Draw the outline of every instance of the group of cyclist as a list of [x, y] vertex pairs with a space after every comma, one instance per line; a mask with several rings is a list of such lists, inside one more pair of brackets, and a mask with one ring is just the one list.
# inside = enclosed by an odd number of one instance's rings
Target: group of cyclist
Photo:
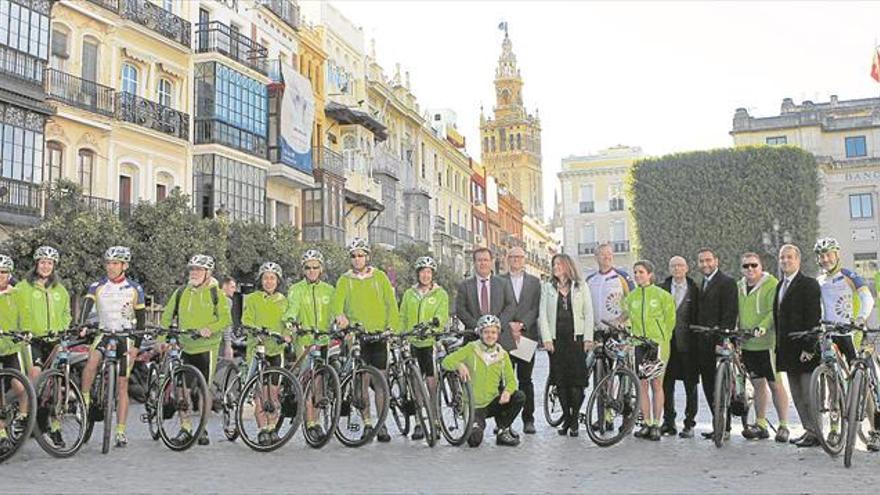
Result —
[[[428, 321], [445, 328], [450, 319], [449, 294], [433, 280], [438, 264], [430, 257], [420, 257], [414, 264], [418, 282], [404, 291], [399, 306], [389, 276], [370, 263], [371, 248], [365, 240], [356, 238], [347, 245], [351, 268], [339, 277], [335, 287], [323, 280], [325, 259], [320, 251], [311, 248], [301, 256], [302, 279], [284, 291], [282, 266], [267, 260], [257, 273], [258, 289], [244, 298], [242, 318], [243, 326], [268, 329], [283, 338], [259, 346], [271, 366], [283, 366], [290, 347], [297, 356], [314, 344], [326, 348], [330, 340], [327, 334], [316, 336], [293, 332], [294, 324], [302, 328], [320, 329], [358, 327], [366, 334], [405, 331]], [[89, 286], [77, 323], [72, 323], [70, 296], [55, 272], [61, 257], [56, 248], [41, 246], [34, 253], [35, 266], [19, 283], [13, 284], [14, 263], [10, 257], [0, 254], [0, 331], [28, 333], [28, 342], [0, 336], [0, 365], [19, 370], [35, 380], [45, 367], [55, 344], [48, 336], [81, 327], [81, 336], [92, 339], [81, 388], [86, 408], [92, 401], [91, 393], [109, 334], [147, 328], [143, 287], [125, 275], [133, 258], [129, 248], [113, 245], [104, 253], [105, 276]], [[664, 378], [667, 363], [682, 358], [676, 314], [681, 304], [700, 297], [710, 280], [719, 275], [717, 257], [708, 249], [715, 263], [699, 263], [704, 279], [703, 288], [688, 297], [674, 288], [677, 282], [655, 285], [653, 263], [640, 260], [633, 265], [633, 277], [613, 265], [612, 247], [603, 245], [595, 251], [599, 269], [582, 283], [592, 307], [589, 331], [579, 332], [586, 352], [611, 328], [627, 324], [632, 334], [654, 345], [638, 345], [635, 351], [642, 400], [641, 425], [635, 436], [652, 440], [676, 433], [674, 408], [665, 403]], [[509, 428], [525, 402], [508, 354], [497, 341], [505, 329], [498, 315], [482, 314], [474, 327], [478, 337], [444, 358], [442, 368], [456, 372], [473, 386], [476, 423], [467, 442], [472, 446], [481, 444], [486, 417], [496, 417], [499, 445], [517, 445], [520, 437]], [[778, 441], [787, 441], [787, 394], [774, 367], [773, 310], [779, 279], [765, 271], [757, 254], [747, 253], [742, 257], [742, 278], [738, 284], [737, 326], [757, 329], [758, 335], [742, 353], [756, 390], [756, 424], [747, 426], [742, 434], [749, 439], [768, 438], [766, 411], [770, 391], [779, 414]], [[189, 259], [187, 284], [175, 289], [164, 307], [160, 326], [197, 331], [197, 336], [181, 335], [182, 361], [198, 369], [209, 385], [213, 380], [225, 332], [232, 324], [230, 305], [214, 276], [215, 259], [199, 253]], [[824, 320], [864, 325], [875, 302], [863, 278], [840, 266], [839, 243], [828, 238], [817, 241], [814, 250], [823, 273], [819, 276]], [[121, 357], [115, 446], [127, 446], [128, 380], [143, 339], [128, 337], [117, 343], [116, 352]], [[437, 389], [433, 337], [411, 338], [412, 350], [432, 395]], [[388, 367], [388, 344], [382, 339], [363, 341], [360, 355], [364, 363], [385, 373]], [[380, 443], [392, 439], [385, 426], [365, 417], [365, 425]], [[691, 436], [696, 412], [689, 391], [687, 417], [680, 437]], [[59, 426], [51, 421], [44, 433], [50, 443], [65, 445]], [[276, 436], [272, 422], [261, 421], [259, 442], [271, 442]], [[853, 359], [859, 339], [837, 342], [848, 359]], [[322, 427], [308, 409], [304, 428], [320, 435]], [[177, 441], [184, 443], [193, 439], [193, 429], [182, 423]], [[248, 335], [244, 363], [251, 363], [257, 342]], [[0, 428], [0, 451], [10, 447], [8, 428]], [[872, 432], [868, 448], [880, 451], [880, 433]], [[22, 404], [11, 428], [31, 412]], [[678, 256], [669, 262], [672, 274], [684, 260]], [[563, 428], [575, 431], [580, 427], [572, 416]], [[419, 424], [412, 433], [415, 440], [427, 434]], [[198, 444], [208, 445], [208, 433], [202, 428]], [[159, 351], [167, 349], [160, 337]]]

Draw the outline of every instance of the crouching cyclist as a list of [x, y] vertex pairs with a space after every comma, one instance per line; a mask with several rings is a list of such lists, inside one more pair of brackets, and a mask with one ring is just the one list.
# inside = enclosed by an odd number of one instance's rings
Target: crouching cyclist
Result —
[[[91, 392], [98, 367], [103, 357], [107, 332], [125, 332], [132, 329], [143, 330], [145, 325], [145, 314], [144, 291], [138, 283], [127, 278], [126, 273], [132, 258], [130, 249], [123, 246], [112, 246], [104, 253], [105, 277], [90, 285], [80, 316], [79, 325], [83, 326], [94, 309], [97, 313], [99, 328], [103, 331], [94, 339], [83, 374], [82, 385], [83, 397], [88, 411], [91, 402]], [[118, 411], [115, 443], [117, 447], [125, 447], [128, 442], [125, 432], [129, 402], [128, 389], [129, 374], [137, 356], [139, 343], [130, 338], [118, 339], [117, 352], [121, 358], [117, 383]], [[110, 417], [103, 420], [110, 421]]]
[[518, 385], [509, 354], [498, 344], [501, 327], [501, 321], [494, 315], [484, 315], [479, 318], [475, 329], [481, 339], [477, 341], [471, 342], [445, 358], [442, 363], [443, 368], [450, 371], [457, 370], [463, 381], [472, 381], [475, 409], [475, 423], [468, 441], [469, 446], [476, 447], [481, 445], [487, 417], [495, 417], [497, 429], [496, 444], [504, 446], [515, 446], [519, 444], [519, 439], [513, 436], [510, 426], [525, 404], [525, 394], [518, 389]]
[[[228, 300], [220, 294], [219, 282], [212, 276], [216, 264], [211, 256], [199, 254], [192, 257], [188, 264], [188, 281], [186, 285], [175, 290], [166, 305], [161, 320], [162, 326], [169, 328], [176, 320], [178, 328], [185, 330], [198, 330], [201, 338], [196, 339], [183, 335], [180, 340], [182, 361], [199, 369], [208, 384], [212, 383], [218, 352], [225, 328], [231, 325], [232, 321]], [[191, 437], [191, 425], [183, 424], [175, 442], [184, 443]], [[199, 445], [209, 445], [209, 439], [205, 429], [198, 440]], [[212, 403], [209, 396], [208, 403]]]

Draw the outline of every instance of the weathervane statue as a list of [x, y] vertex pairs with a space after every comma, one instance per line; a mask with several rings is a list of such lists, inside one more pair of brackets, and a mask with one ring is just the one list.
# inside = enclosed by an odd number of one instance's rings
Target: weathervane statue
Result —
[[505, 21], [501, 21], [498, 25], [498, 29], [504, 31], [506, 39], [508, 36], [508, 23]]

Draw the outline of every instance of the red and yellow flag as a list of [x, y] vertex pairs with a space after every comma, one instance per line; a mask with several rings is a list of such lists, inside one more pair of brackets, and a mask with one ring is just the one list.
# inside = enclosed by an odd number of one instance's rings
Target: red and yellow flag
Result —
[[875, 81], [880, 82], [880, 47], [875, 47], [875, 51], [874, 51], [872, 64], [871, 71], [871, 76]]

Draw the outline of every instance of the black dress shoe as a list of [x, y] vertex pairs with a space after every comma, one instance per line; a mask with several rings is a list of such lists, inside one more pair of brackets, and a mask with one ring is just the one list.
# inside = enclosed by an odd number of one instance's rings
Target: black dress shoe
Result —
[[664, 423], [661, 427], [660, 429], [661, 435], [674, 435], [678, 432], [674, 424], [670, 423]]
[[568, 432], [569, 428], [567, 424], [563, 424], [557, 431], [557, 432], [560, 436], [564, 436], [568, 434]]
[[701, 436], [705, 439], [712, 439], [714, 435], [714, 431], [710, 431], [708, 432], [701, 432]]
[[573, 427], [569, 429], [569, 436], [572, 437], [578, 437], [579, 435], [579, 430], [577, 427]]
[[535, 434], [536, 432], [535, 425], [533, 421], [528, 421], [523, 423], [523, 433], [528, 434]]
[[693, 438], [694, 434], [694, 432], [693, 428], [689, 426], [685, 426], [679, 433], [679, 437], [682, 438]]
[[807, 448], [812, 447], [816, 447], [820, 445], [819, 439], [812, 435], [806, 435], [803, 439], [795, 444], [798, 447]]

